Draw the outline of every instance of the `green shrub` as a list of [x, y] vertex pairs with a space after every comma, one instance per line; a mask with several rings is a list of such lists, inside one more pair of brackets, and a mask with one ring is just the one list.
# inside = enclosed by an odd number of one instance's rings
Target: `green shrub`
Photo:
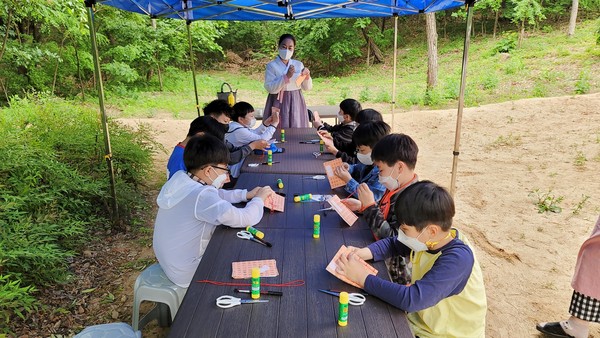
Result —
[[[11, 101], [11, 107], [3, 110], [0, 115], [0, 137], [3, 141], [0, 145], [0, 179], [0, 272], [12, 276], [0, 280], [0, 320], [6, 320], [6, 311], [14, 312], [18, 308], [17, 316], [32, 307], [31, 294], [36, 286], [50, 285], [69, 281], [68, 261], [91, 236], [90, 229], [110, 229], [110, 213], [112, 201], [100, 121], [97, 109], [74, 104], [61, 99], [42, 97], [29, 96]], [[140, 187], [146, 182], [151, 168], [151, 155], [156, 146], [147, 128], [143, 126], [135, 131], [109, 120], [120, 219], [111, 224], [136, 224], [128, 221], [146, 206]]]
[[21, 283], [19, 280], [15, 280], [12, 275], [0, 275], [0, 333], [9, 333], [7, 327], [13, 314], [20, 317], [20, 318], [25, 319], [25, 314], [38, 309], [38, 303], [32, 295], [37, 289], [31, 286], [21, 287]]
[[368, 87], [364, 87], [359, 94], [359, 102], [363, 103], [369, 101], [370, 101], [371, 95], [370, 91]]
[[509, 53], [517, 47], [518, 36], [517, 33], [513, 32], [508, 32], [510, 33], [503, 34], [503, 38], [495, 45], [494, 50], [493, 48], [494, 53]]
[[581, 71], [579, 75], [578, 79], [575, 84], [575, 93], [578, 94], [585, 94], [589, 92], [591, 88], [590, 81], [590, 75], [585, 71]]

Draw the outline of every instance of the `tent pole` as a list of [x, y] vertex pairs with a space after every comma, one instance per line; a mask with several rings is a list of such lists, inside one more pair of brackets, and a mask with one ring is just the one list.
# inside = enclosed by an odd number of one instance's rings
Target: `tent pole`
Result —
[[195, 96], [197, 113], [199, 117], [201, 115], [200, 110], [198, 94], [196, 78], [195, 69], [194, 56], [192, 42], [191, 32], [190, 30], [191, 20], [187, 20], [186, 23], [188, 39], [190, 52], [190, 60], [193, 80]]
[[392, 96], [392, 124], [391, 129], [394, 130], [395, 126], [395, 107], [396, 91], [397, 57], [397, 46], [398, 24], [398, 15], [394, 13], [394, 45], [393, 68], [393, 73]]
[[94, 11], [92, 7], [96, 2], [96, 0], [85, 0], [84, 2], [88, 12], [88, 24], [90, 32], [90, 36], [97, 88], [104, 136], [105, 150], [105, 157], [108, 167], [111, 193], [113, 201], [112, 210], [112, 218], [114, 224], [119, 219], [114, 169], [113, 167], [111, 146], [104, 101], [104, 97], [103, 82], [100, 67], [94, 23]]
[[451, 179], [450, 192], [453, 197], [456, 189], [456, 179], [460, 142], [462, 117], [464, 105], [464, 96], [466, 84], [467, 63], [472, 23], [472, 8], [474, 4], [474, 0], [466, 0], [467, 12], [467, 21], [463, 53], [462, 68], [460, 88], [458, 104], [457, 123], [456, 122], [455, 140], [453, 152], [453, 159]]

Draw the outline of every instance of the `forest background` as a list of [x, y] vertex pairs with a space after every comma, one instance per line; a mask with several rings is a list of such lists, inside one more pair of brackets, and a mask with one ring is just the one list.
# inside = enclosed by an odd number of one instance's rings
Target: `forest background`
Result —
[[[87, 268], [108, 237], [147, 245], [154, 213], [147, 201], [163, 172], [154, 172], [151, 154], [165, 150], [153, 140], [152, 132], [143, 128], [131, 129], [111, 119], [110, 126], [117, 173], [119, 217], [111, 214], [111, 201], [100, 126], [86, 10], [81, 1], [30, 1], [0, 0], [0, 180], [0, 333], [24, 333], [34, 327], [43, 327], [41, 317], [55, 318], [45, 332], [69, 333], [81, 327], [87, 313], [82, 304], [95, 296], [102, 305], [118, 302], [119, 288], [92, 284], [82, 290], [80, 280], [99, 277]], [[190, 28], [201, 106], [214, 98], [224, 81], [232, 84], [242, 98], [261, 108], [265, 95], [262, 85], [264, 65], [276, 55], [276, 41], [281, 33], [293, 33], [298, 39], [295, 56], [310, 68], [319, 91], [306, 93], [311, 105], [335, 105], [348, 96], [387, 113], [393, 100], [399, 109], [455, 107], [458, 95], [465, 22], [465, 9], [399, 18], [398, 95], [392, 98], [393, 19], [335, 19], [286, 22], [193, 22]], [[542, 97], [597, 92], [600, 87], [600, 20], [600, 0], [560, 1], [520, 0], [481, 0], [475, 6], [466, 100], [467, 106], [532, 97]], [[111, 117], [143, 117], [166, 116], [187, 119], [197, 116], [190, 70], [189, 44], [184, 21], [157, 20], [99, 5], [95, 16], [106, 99]], [[147, 260], [124, 263], [117, 272], [138, 271], [151, 262]], [[430, 79], [432, 51], [428, 41], [436, 41], [436, 78]], [[580, 10], [576, 20], [569, 26], [573, 6]]]

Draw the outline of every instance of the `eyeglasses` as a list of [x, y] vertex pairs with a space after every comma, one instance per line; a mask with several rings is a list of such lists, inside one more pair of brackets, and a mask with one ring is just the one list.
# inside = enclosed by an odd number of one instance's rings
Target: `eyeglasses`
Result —
[[225, 171], [229, 176], [231, 172], [229, 168], [224, 168], [219, 166], [215, 166], [211, 165], [212, 169], [213, 168], [219, 169]]

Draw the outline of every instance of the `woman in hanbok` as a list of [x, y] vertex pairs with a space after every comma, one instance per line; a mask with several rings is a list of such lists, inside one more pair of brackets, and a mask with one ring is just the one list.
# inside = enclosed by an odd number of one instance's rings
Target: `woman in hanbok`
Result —
[[574, 289], [569, 310], [571, 317], [566, 320], [558, 322], [541, 323], [536, 326], [538, 330], [552, 337], [564, 337], [587, 338], [589, 334], [589, 323], [592, 322], [600, 323], [600, 216], [593, 230], [591, 235], [582, 245], [579, 252], [571, 285]]
[[305, 68], [302, 62], [291, 58], [295, 49], [296, 41], [294, 37], [290, 34], [284, 34], [280, 37], [278, 45], [279, 53], [276, 59], [268, 63], [266, 67], [264, 86], [269, 93], [266, 102], [263, 116], [264, 120], [272, 114], [271, 108], [276, 107], [280, 109], [280, 128], [296, 128], [309, 126], [308, 112], [302, 90], [308, 90], [312, 89], [312, 80], [308, 68]]

